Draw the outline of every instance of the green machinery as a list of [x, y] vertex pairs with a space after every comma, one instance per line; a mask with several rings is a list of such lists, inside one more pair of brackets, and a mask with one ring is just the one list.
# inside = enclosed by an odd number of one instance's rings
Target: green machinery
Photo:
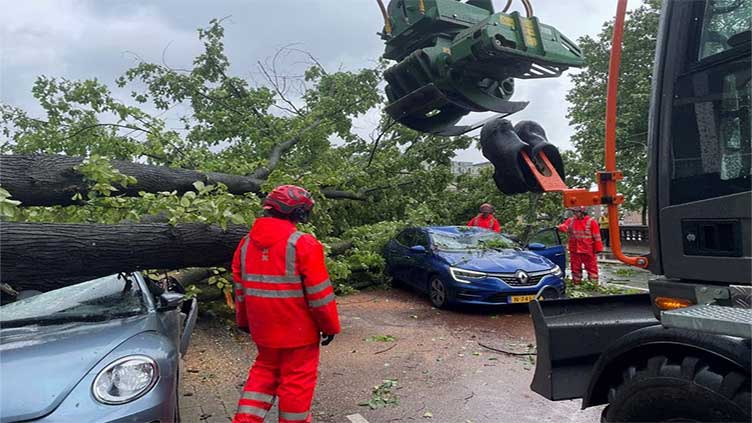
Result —
[[582, 52], [577, 45], [551, 26], [543, 24], [535, 16], [528, 0], [523, 0], [526, 17], [517, 12], [506, 13], [512, 1], [508, 0], [502, 12], [496, 13], [491, 0], [391, 0], [385, 9], [382, 0], [378, 0], [385, 22], [381, 36], [386, 42], [385, 58], [399, 62], [385, 71], [386, 91], [389, 102], [386, 108], [387, 113], [402, 124], [419, 131], [443, 135], [458, 135], [481, 126], [482, 122], [474, 125], [458, 126], [460, 119], [469, 113], [492, 111], [506, 116], [524, 109], [528, 102], [509, 101], [514, 93], [514, 78], [528, 79], [557, 77], [570, 67], [583, 66]]

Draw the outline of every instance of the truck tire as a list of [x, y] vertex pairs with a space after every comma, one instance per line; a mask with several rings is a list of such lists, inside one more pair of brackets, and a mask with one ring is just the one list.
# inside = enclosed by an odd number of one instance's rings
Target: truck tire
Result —
[[654, 356], [644, 362], [626, 367], [622, 373], [623, 379], [620, 384], [611, 387], [608, 394], [609, 405], [603, 410], [602, 421], [606, 423], [625, 422], [749, 422], [752, 417], [750, 387], [750, 377], [736, 370], [722, 370], [720, 366], [715, 367], [697, 357], [687, 356], [672, 360], [664, 356]]

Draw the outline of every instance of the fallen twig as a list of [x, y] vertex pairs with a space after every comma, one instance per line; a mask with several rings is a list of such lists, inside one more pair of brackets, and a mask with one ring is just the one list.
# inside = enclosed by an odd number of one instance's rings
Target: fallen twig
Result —
[[467, 402], [475, 396], [475, 392], [473, 391], [470, 392], [472, 393], [468, 396], [464, 398], [465, 405]]
[[528, 353], [515, 352], [504, 350], [493, 347], [491, 347], [480, 342], [478, 342], [478, 345], [489, 350], [505, 354], [515, 356], [530, 356], [537, 355], [537, 352], [526, 352]]
[[389, 351], [397, 346], [397, 343], [395, 343], [395, 344], [388, 348], [380, 351], [375, 352], [374, 355], [384, 353]]

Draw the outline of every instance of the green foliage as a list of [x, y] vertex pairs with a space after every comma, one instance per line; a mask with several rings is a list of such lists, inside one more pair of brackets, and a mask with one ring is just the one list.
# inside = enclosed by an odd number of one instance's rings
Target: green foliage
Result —
[[395, 336], [389, 335], [375, 335], [369, 337], [365, 339], [367, 342], [395, 342], [396, 340]]
[[0, 187], [0, 218], [4, 219], [9, 218], [14, 218], [20, 213], [20, 209], [17, 207], [22, 203], [19, 201], [11, 199], [11, 194], [6, 190]]
[[225, 292], [231, 291], [233, 287], [232, 275], [225, 268], [219, 267], [215, 267], [210, 269], [211, 274], [213, 275], [208, 278], [208, 284], [216, 286], [219, 289]]
[[[625, 207], [632, 210], [640, 210], [644, 213], [647, 206], [646, 189], [647, 167], [647, 135], [649, 104], [661, 0], [648, 0], [638, 8], [629, 12], [625, 26], [618, 98], [617, 123], [617, 168], [624, 172], [625, 178], [620, 184], [620, 192], [625, 195]], [[574, 85], [566, 97], [570, 104], [568, 117], [576, 132], [572, 139], [576, 151], [566, 153], [565, 158], [568, 168], [570, 186], [589, 188], [594, 181], [595, 171], [603, 169], [606, 98], [613, 21], [605, 22], [600, 33], [596, 37], [584, 36], [577, 40], [585, 56], [585, 68], [571, 77]]]
[[386, 379], [379, 385], [373, 387], [371, 399], [370, 400], [359, 403], [360, 406], [367, 406], [371, 409], [376, 409], [391, 406], [395, 406], [399, 405], [399, 397], [394, 393], [392, 391], [397, 388], [398, 381], [394, 379]]
[[[120, 172], [112, 166], [109, 159], [93, 154], [85, 159], [82, 164], [75, 167], [74, 169], [83, 175], [85, 180], [89, 183], [89, 190], [87, 193], [88, 198], [92, 200], [100, 196], [109, 196], [114, 192], [118, 191], [115, 185], [123, 187], [137, 183], [136, 178], [125, 175]], [[76, 193], [73, 198], [77, 201], [82, 199], [81, 193]]]
[[608, 284], [601, 284], [592, 282], [584, 279], [580, 284], [574, 284], [570, 279], [566, 279], [567, 298], [579, 298], [595, 296], [611, 295], [630, 294], [639, 293], [639, 291], [633, 289], [623, 288]]

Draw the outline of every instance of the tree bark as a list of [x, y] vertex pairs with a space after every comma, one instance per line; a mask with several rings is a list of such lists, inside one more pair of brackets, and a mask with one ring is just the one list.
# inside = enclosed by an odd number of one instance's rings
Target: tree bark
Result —
[[[0, 160], [0, 185], [11, 193], [13, 198], [22, 202], [22, 206], [38, 206], [71, 205], [76, 203], [72, 198], [76, 192], [86, 196], [88, 185], [83, 175], [74, 169], [83, 162], [83, 158], [54, 155], [1, 155]], [[118, 187], [118, 194], [129, 196], [137, 196], [140, 191], [150, 192], [175, 191], [182, 193], [195, 189], [192, 184], [198, 180], [210, 185], [220, 182], [228, 186], [228, 191], [234, 194], [259, 193], [262, 181], [255, 178], [212, 172], [203, 173], [198, 171], [149, 165], [113, 160], [112, 166], [122, 173], [137, 178], [137, 183], [127, 187]]]
[[197, 223], [180, 224], [173, 226], [166, 224], [120, 224], [114, 225], [80, 224], [16, 223], [1, 222], [0, 227], [0, 242], [2, 249], [0, 264], [2, 282], [9, 284], [16, 290], [27, 289], [48, 290], [115, 273], [147, 269], [176, 269], [190, 267], [210, 267], [229, 262], [239, 241], [248, 231], [247, 227], [240, 225], [232, 225], [225, 231], [218, 227]]
[[[11, 192], [12, 198], [22, 202], [22, 206], [35, 206], [72, 205], [77, 203], [72, 198], [77, 192], [85, 196], [88, 191], [88, 184], [83, 175], [74, 169], [83, 162], [83, 157], [72, 157], [56, 155], [1, 155], [0, 160], [0, 186]], [[194, 189], [193, 182], [200, 181], [207, 184], [224, 183], [230, 193], [238, 195], [246, 193], [260, 193], [263, 180], [253, 176], [243, 176], [212, 172], [203, 173], [198, 171], [149, 165], [113, 160], [111, 162], [114, 168], [126, 175], [135, 177], [138, 182], [127, 187], [119, 187], [115, 195], [137, 196], [140, 191], [149, 192], [176, 191], [180, 194]], [[365, 195], [334, 190], [322, 190], [325, 196], [335, 199], [347, 199], [365, 201]]]

